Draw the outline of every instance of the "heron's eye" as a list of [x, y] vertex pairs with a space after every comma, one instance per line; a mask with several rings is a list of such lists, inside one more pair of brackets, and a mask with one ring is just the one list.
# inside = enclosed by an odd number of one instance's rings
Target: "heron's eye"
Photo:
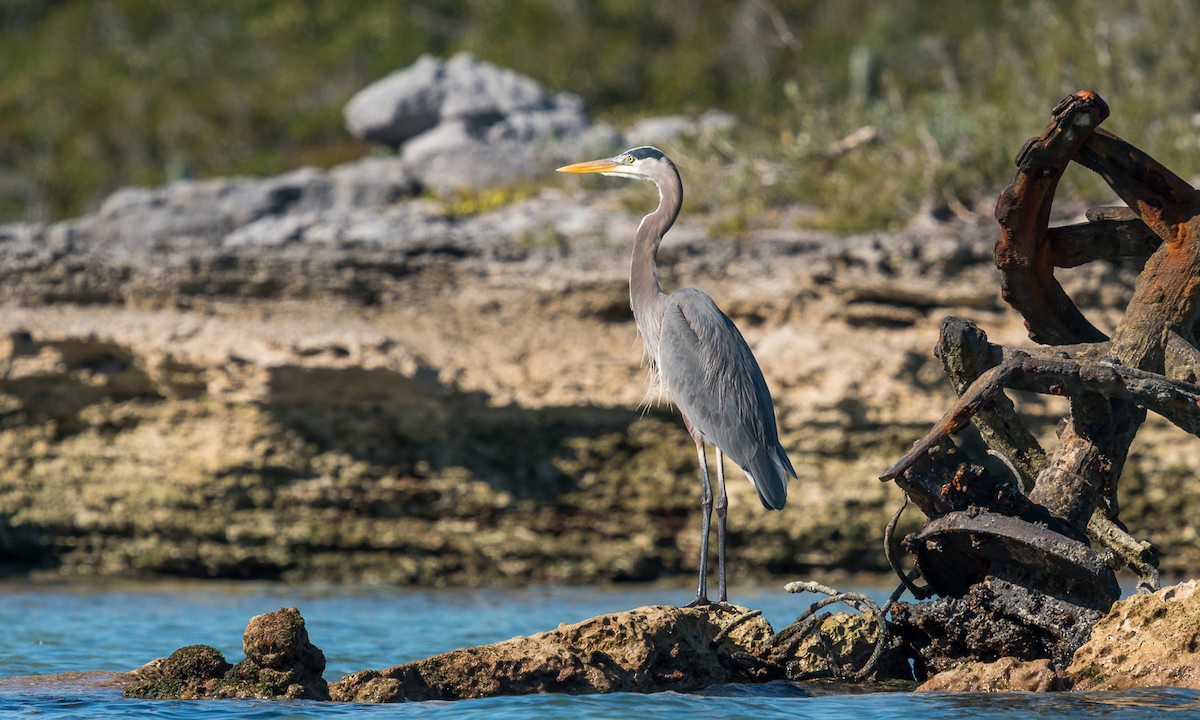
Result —
[[626, 156], [625, 162], [628, 164], [632, 164], [635, 162], [635, 158], [632, 156]]

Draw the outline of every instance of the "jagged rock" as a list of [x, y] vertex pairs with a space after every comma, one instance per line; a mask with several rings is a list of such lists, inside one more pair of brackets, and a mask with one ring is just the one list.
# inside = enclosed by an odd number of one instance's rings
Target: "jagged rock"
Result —
[[127, 674], [123, 679], [126, 683], [124, 696], [151, 699], [194, 699], [211, 697], [224, 676], [231, 666], [220, 652], [208, 645], [193, 645], [180, 648], [166, 658], [159, 658]]
[[310, 643], [303, 619], [295, 607], [257, 616], [251, 619], [244, 634], [243, 645], [247, 657], [232, 667], [220, 653], [210, 646], [197, 645], [180, 648], [167, 658], [154, 661], [128, 674], [123, 680], [125, 696], [153, 699], [262, 698], [326, 700], [330, 698], [328, 685], [322, 676], [326, 661], [321, 650]]
[[351, 134], [366, 141], [397, 147], [410, 138], [436, 125], [441, 116], [441, 107], [445, 94], [445, 66], [439, 59], [427, 54], [421, 56], [413, 65], [394, 72], [361, 90], [353, 96], [344, 108], [345, 123]]
[[572, 693], [687, 691], [736, 680], [754, 664], [747, 654], [761, 646], [772, 633], [769, 624], [759, 616], [737, 624], [718, 643], [716, 638], [746, 610], [723, 611], [712, 608], [682, 608], [671, 606], [652, 606], [601, 616], [526, 637], [519, 637], [496, 644], [458, 650], [380, 671], [366, 670], [346, 676], [330, 687], [333, 700], [363, 702], [398, 702], [408, 700], [447, 700], [547, 692]]
[[383, 208], [402, 199], [416, 194], [418, 187], [415, 179], [399, 158], [393, 156], [381, 157], [369, 156], [363, 159], [342, 164], [331, 169], [329, 175], [333, 188], [332, 204], [334, 208]]
[[126, 188], [113, 193], [104, 201], [95, 215], [54, 226], [55, 231], [65, 231], [70, 239], [79, 243], [106, 243], [117, 254], [122, 248], [177, 238], [218, 241], [231, 231], [265, 216], [276, 216], [306, 208], [327, 206], [331, 188], [329, 180], [323, 172], [309, 167], [274, 177], [261, 179], [241, 178], [175, 182], [160, 188]]
[[1078, 649], [1066, 672], [1073, 679], [1075, 688], [1082, 690], [1123, 690], [1134, 687], [1169, 686], [1200, 689], [1200, 603], [1200, 581], [1192, 580], [1148, 594], [1139, 594], [1117, 602], [1106, 616], [1097, 622], [1087, 643]]
[[592, 125], [578, 96], [567, 93], [553, 94], [532, 79], [460, 52], [445, 63], [429, 55], [359, 91], [348, 103], [343, 113], [348, 130], [357, 137], [401, 150], [402, 166], [425, 187], [443, 194], [523, 181], [576, 155], [615, 149], [619, 135], [610, 128]]
[[553, 110], [560, 106], [572, 112], [583, 127], [588, 125], [579, 98], [570, 95], [554, 96], [533, 79], [479, 60], [468, 53], [460, 53], [445, 62], [429, 55], [422, 55], [413, 65], [393, 73], [361, 90], [350, 99], [344, 110], [347, 129], [355, 136], [368, 141], [398, 147], [442, 122], [459, 119], [474, 128], [486, 128], [498, 120], [512, 115]]
[[992, 662], [967, 662], [933, 676], [915, 688], [919, 692], [1045, 692], [1071, 689], [1070, 679], [1063, 673], [1054, 669], [1047, 659], [1026, 661], [1011, 657], [1004, 657]]

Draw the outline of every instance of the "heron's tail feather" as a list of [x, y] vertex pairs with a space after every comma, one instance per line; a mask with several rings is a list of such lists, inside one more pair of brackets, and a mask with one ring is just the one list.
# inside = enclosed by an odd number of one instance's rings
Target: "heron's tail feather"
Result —
[[786, 503], [789, 478], [796, 477], [796, 473], [783, 448], [777, 445], [772, 448], [762, 448], [744, 469], [748, 477], [757, 490], [763, 506], [769, 510], [782, 509]]

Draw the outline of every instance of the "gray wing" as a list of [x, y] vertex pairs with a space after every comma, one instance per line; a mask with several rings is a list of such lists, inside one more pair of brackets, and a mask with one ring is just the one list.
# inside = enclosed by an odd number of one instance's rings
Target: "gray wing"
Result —
[[763, 505], [769, 509], [781, 509], [786, 501], [788, 478], [797, 475], [779, 442], [772, 401], [761, 371], [747, 344], [734, 324], [704, 292], [690, 288], [674, 292], [666, 300], [661, 329], [658, 368], [666, 389], [679, 409], [706, 441], [713, 443], [742, 468], [757, 489]]

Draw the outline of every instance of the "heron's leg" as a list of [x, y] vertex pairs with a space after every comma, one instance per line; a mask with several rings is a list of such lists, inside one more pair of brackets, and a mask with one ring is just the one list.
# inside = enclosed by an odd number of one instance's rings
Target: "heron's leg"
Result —
[[724, 455], [718, 446], [716, 450], [717, 480], [718, 478], [715, 506], [717, 520], [718, 564], [719, 573], [718, 602], [724, 604], [727, 600], [726, 567], [726, 521], [728, 501], [726, 491], [724, 472]]
[[711, 484], [709, 478], [703, 439], [695, 438], [698, 454], [702, 486], [701, 516], [702, 531], [698, 579], [697, 597], [687, 607], [708, 605], [706, 575], [707, 569], [709, 540], [713, 500]]

